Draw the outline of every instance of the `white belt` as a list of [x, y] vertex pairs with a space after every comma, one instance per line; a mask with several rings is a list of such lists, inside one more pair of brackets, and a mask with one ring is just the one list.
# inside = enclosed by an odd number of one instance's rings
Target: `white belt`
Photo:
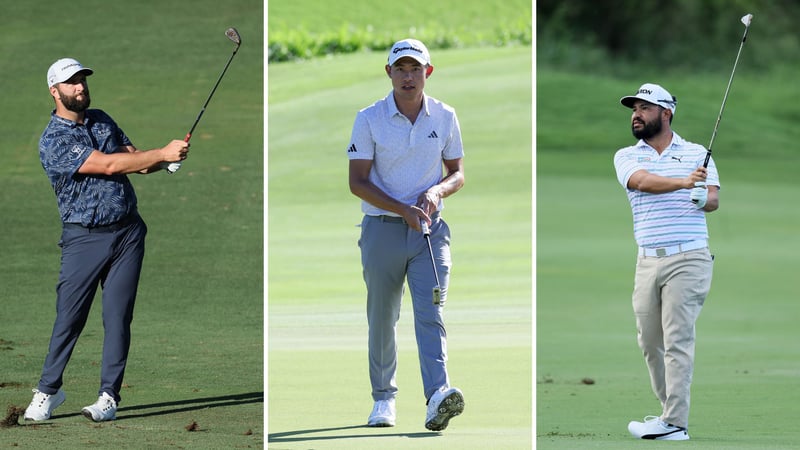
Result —
[[656, 248], [651, 248], [639, 247], [639, 255], [649, 257], [665, 257], [688, 251], [700, 249], [708, 247], [707, 240], [703, 239], [692, 241], [673, 246]]

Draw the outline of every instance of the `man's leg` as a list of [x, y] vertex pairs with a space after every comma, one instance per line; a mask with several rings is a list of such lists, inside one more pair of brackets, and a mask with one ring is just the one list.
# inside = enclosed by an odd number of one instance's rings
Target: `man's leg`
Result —
[[146, 224], [140, 219], [129, 226], [114, 233], [115, 236], [112, 261], [103, 284], [103, 310], [104, 342], [99, 395], [106, 391], [116, 402], [120, 402], [120, 393], [131, 341], [131, 323], [145, 249]]
[[108, 241], [107, 236], [92, 234], [78, 228], [65, 228], [59, 245], [62, 249], [61, 269], [57, 286], [56, 317], [38, 388], [40, 392], [51, 395], [56, 393], [63, 383], [63, 373], [73, 351], [78, 338], [86, 323], [101, 274], [107, 258]]
[[[410, 259], [408, 269], [408, 282], [411, 292], [414, 310], [415, 331], [425, 398], [429, 399], [441, 387], [449, 387], [449, 380], [446, 367], [447, 357], [446, 331], [442, 314], [443, 306], [433, 304], [432, 290], [436, 283], [427, 242], [421, 233], [409, 229], [408, 241], [415, 244], [412, 249], [414, 256]], [[446, 301], [451, 264], [450, 249], [450, 234], [449, 227], [442, 219], [438, 219], [431, 225], [431, 242], [440, 283], [442, 304]]]
[[668, 275], [662, 294], [663, 325], [665, 348], [665, 367], [666, 398], [662, 421], [684, 428], [688, 427], [690, 400], [690, 387], [692, 382], [695, 346], [695, 324], [710, 288], [712, 276], [713, 264], [708, 248], [684, 253], [671, 257], [665, 271]]
[[368, 346], [370, 379], [372, 387], [372, 396], [374, 401], [394, 399], [398, 389], [395, 378], [397, 366], [396, 324], [399, 319], [405, 273], [406, 257], [405, 237], [408, 226], [400, 222], [383, 222], [380, 217], [365, 216], [362, 224], [360, 246], [364, 280], [367, 288], [367, 315], [369, 330]]
[[643, 353], [649, 372], [653, 391], [663, 407], [666, 401], [666, 393], [662, 320], [662, 310], [659, 281], [659, 266], [661, 258], [644, 257], [640, 256], [637, 261], [632, 300], [636, 320], [638, 344]]

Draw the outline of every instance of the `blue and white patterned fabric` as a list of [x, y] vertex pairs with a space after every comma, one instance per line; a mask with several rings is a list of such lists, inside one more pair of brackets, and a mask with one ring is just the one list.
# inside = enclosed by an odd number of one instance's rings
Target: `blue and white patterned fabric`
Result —
[[67, 223], [78, 223], [86, 227], [104, 226], [120, 221], [136, 211], [137, 207], [137, 199], [132, 185], [126, 175], [107, 175], [81, 174], [77, 172], [93, 151], [97, 150], [107, 154], [126, 151], [122, 147], [132, 145], [129, 139], [109, 115], [99, 109], [90, 109], [85, 112], [84, 124], [80, 124], [58, 116], [53, 112], [49, 123], [42, 134], [39, 145], [39, 152], [42, 165], [54, 189], [62, 222]]

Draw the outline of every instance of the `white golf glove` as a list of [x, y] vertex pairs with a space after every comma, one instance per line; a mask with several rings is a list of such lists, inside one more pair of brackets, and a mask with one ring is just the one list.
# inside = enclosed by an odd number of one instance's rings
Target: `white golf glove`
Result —
[[690, 200], [695, 203], [698, 208], [702, 209], [706, 205], [708, 197], [708, 191], [705, 182], [699, 181], [695, 182], [695, 186], [690, 192]]
[[169, 173], [171, 174], [176, 172], [177, 171], [181, 168], [181, 163], [179, 162], [171, 162], [173, 163], [166, 162], [162, 162], [161, 164], [160, 162], [160, 167], [165, 170]]

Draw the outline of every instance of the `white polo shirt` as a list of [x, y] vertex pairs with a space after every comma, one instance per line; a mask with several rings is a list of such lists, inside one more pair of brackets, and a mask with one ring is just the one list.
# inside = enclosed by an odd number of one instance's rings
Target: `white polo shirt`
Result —
[[[673, 131], [672, 141], [660, 155], [642, 139], [636, 145], [620, 149], [615, 153], [614, 162], [618, 181], [626, 190], [633, 214], [634, 236], [640, 247], [654, 248], [671, 246], [702, 239], [708, 239], [708, 233], [705, 212], [689, 200], [690, 189], [682, 189], [667, 193], [653, 194], [627, 188], [627, 184], [632, 174], [641, 169], [660, 176], [674, 178], [685, 178], [704, 163], [707, 151], [702, 145], [686, 141]], [[720, 186], [717, 170], [712, 158], [708, 166], [707, 185]]]
[[[347, 153], [350, 160], [367, 159], [372, 161], [369, 180], [388, 195], [405, 204], [414, 205], [420, 194], [441, 181], [443, 174], [443, 160], [463, 158], [463, 150], [460, 129], [455, 110], [450, 106], [431, 97], [423, 95], [423, 108], [414, 124], [398, 110], [392, 91], [384, 98], [357, 112]], [[397, 215], [362, 201], [362, 211], [367, 215]], [[438, 210], [443, 209], [443, 202], [439, 202]]]

